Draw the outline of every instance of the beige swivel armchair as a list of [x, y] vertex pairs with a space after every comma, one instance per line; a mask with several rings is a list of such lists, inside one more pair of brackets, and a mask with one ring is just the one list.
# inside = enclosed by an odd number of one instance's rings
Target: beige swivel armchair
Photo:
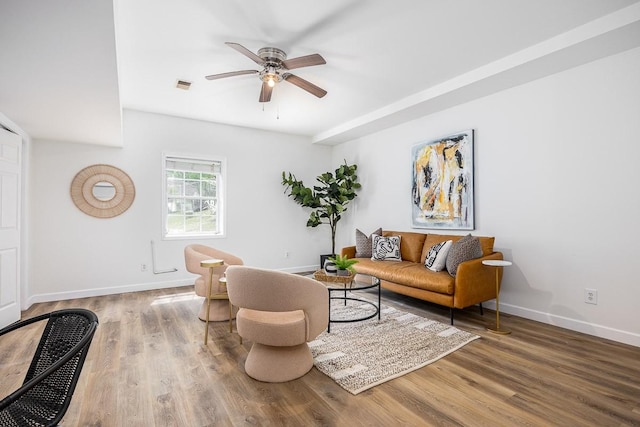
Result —
[[267, 382], [284, 382], [298, 378], [306, 374], [313, 366], [313, 359], [307, 342], [316, 338], [328, 326], [329, 306], [328, 290], [324, 285], [310, 278], [283, 272], [242, 266], [231, 266], [226, 271], [228, 292], [231, 303], [239, 308], [236, 319], [238, 333], [242, 338], [253, 342], [245, 363], [245, 370], [248, 375], [257, 380]]
[[[201, 267], [199, 262], [210, 259], [222, 259], [225, 263], [218, 267], [213, 267], [213, 282], [212, 295], [226, 291], [223, 289], [218, 289], [220, 279], [229, 265], [242, 265], [243, 261], [239, 258], [233, 255], [204, 245], [196, 244], [185, 246], [184, 252], [186, 269], [190, 272], [201, 276], [194, 283], [196, 295], [206, 297], [197, 316], [202, 320], [206, 320], [207, 302], [206, 298], [209, 284], [209, 268]], [[229, 306], [227, 302], [223, 300], [212, 300], [210, 305], [209, 314], [209, 320], [214, 321], [218, 321], [229, 320]]]

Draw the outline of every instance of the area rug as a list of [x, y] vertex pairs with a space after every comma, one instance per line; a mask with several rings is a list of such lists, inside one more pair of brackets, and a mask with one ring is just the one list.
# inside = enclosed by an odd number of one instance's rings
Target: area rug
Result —
[[[436, 361], [480, 337], [448, 325], [383, 305], [381, 309], [381, 321], [375, 317], [366, 321], [351, 323], [331, 323], [331, 333], [324, 332], [315, 340], [309, 343], [316, 368], [331, 378], [346, 390], [355, 395], [370, 388], [418, 369]], [[373, 310], [370, 305], [349, 301], [346, 307], [340, 302], [332, 301], [332, 319], [362, 317], [358, 314]]]

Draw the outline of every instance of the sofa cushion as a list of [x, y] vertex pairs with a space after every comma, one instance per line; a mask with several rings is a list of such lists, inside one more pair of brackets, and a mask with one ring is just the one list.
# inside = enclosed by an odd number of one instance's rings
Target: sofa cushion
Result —
[[446, 266], [446, 261], [448, 253], [453, 243], [452, 239], [435, 244], [429, 250], [429, 251], [425, 260], [425, 267], [431, 270], [436, 272], [444, 270]]
[[369, 274], [383, 280], [415, 288], [449, 295], [453, 295], [455, 286], [455, 278], [450, 275], [447, 271], [434, 272], [426, 268], [421, 264], [406, 261], [394, 262], [389, 262], [375, 261], [370, 259], [362, 258], [353, 267], [358, 273]]
[[491, 255], [494, 251], [494, 244], [495, 238], [493, 237], [484, 237], [478, 236], [482, 250], [482, 256]]
[[355, 232], [356, 242], [356, 252], [355, 256], [359, 258], [371, 258], [372, 254], [373, 235], [382, 235], [382, 229], [378, 227], [369, 237], [357, 228]]
[[401, 246], [400, 248], [402, 261], [403, 260], [424, 264], [424, 258], [420, 259], [427, 235], [424, 233], [409, 232], [397, 231], [383, 231], [382, 236], [401, 236]]
[[[424, 264], [429, 250], [432, 246], [443, 241], [452, 240], [454, 243], [464, 237], [460, 235], [452, 235], [432, 234], [428, 234], [426, 237], [420, 260], [421, 263]], [[486, 256], [492, 254], [494, 251], [493, 247], [494, 245], [495, 238], [493, 237], [475, 236], [479, 239], [483, 254], [482, 256]]]
[[401, 244], [401, 236], [390, 236], [386, 237], [375, 235], [373, 235], [372, 254], [371, 259], [381, 261], [402, 261], [400, 250]]
[[481, 257], [483, 254], [482, 248], [478, 238], [468, 234], [454, 243], [449, 251], [446, 261], [446, 268], [450, 275], [455, 276], [457, 271], [458, 265], [465, 261]]

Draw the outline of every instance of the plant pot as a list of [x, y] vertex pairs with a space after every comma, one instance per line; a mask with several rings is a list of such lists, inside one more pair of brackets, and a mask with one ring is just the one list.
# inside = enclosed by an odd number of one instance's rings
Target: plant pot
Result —
[[350, 271], [346, 269], [337, 269], [337, 275], [340, 276], [348, 276], [350, 275]]

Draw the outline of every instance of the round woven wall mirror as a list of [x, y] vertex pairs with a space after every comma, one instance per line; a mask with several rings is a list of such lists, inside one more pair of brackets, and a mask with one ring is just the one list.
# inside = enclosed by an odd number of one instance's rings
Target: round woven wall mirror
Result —
[[110, 218], [120, 215], [130, 207], [135, 197], [135, 188], [132, 180], [126, 173], [117, 167], [101, 164], [97, 164], [85, 168], [76, 174], [71, 184], [71, 197], [75, 205], [83, 212], [91, 216], [99, 218]]

